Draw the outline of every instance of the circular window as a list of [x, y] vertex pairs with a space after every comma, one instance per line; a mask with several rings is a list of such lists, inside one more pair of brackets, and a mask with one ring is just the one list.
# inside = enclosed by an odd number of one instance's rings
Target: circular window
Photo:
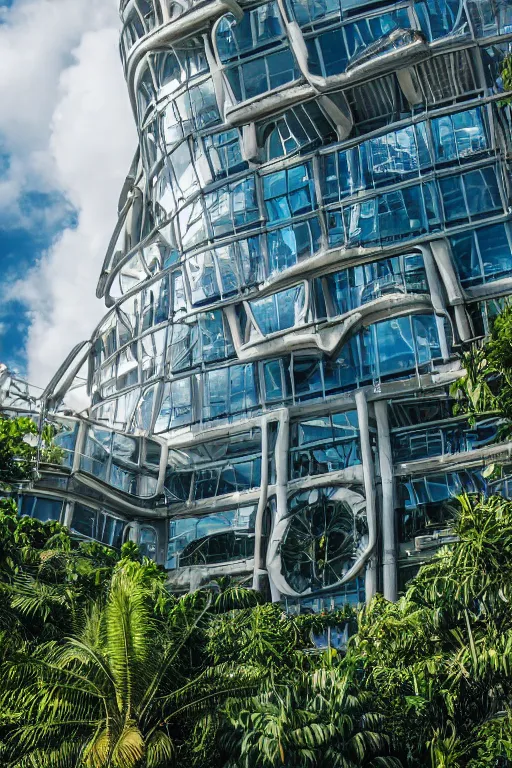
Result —
[[[295, 592], [300, 593], [337, 584], [350, 569], [358, 553], [364, 546], [367, 536], [367, 531], [364, 500], [357, 494], [342, 488], [321, 488], [297, 493], [289, 499], [290, 522], [281, 544], [281, 554], [282, 572], [289, 585]], [[360, 501], [354, 505], [354, 498]]]

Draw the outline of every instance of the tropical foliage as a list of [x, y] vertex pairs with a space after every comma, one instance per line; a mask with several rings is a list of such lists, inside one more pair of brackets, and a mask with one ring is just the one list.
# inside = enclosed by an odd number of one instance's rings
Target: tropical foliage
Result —
[[[28, 479], [31, 473], [32, 467], [36, 457], [36, 450], [33, 444], [36, 439], [37, 428], [34, 422], [28, 417], [20, 417], [12, 419], [0, 414], [0, 487]], [[30, 440], [31, 435], [35, 440]]]
[[507, 55], [504, 60], [501, 71], [501, 75], [503, 82], [503, 87], [505, 91], [512, 91], [512, 55]]
[[[396, 605], [378, 597], [358, 614], [349, 608], [327, 615], [286, 615], [278, 604], [264, 604], [258, 594], [226, 578], [186, 596], [176, 597], [167, 590], [165, 573], [129, 543], [118, 553], [99, 544], [76, 542], [62, 525], [18, 517], [15, 505], [7, 498], [0, 500], [0, 765], [10, 768], [355, 768], [359, 766], [391, 768], [504, 768], [512, 763], [512, 502], [499, 497], [473, 497], [459, 498], [455, 527], [457, 542], [423, 567]], [[20, 432], [3, 427], [17, 459], [4, 450], [4, 468], [12, 467], [17, 482], [30, 475], [33, 457], [19, 441]], [[316, 649], [311, 637], [324, 633], [327, 627], [350, 628], [352, 637], [345, 649]], [[509, 351], [498, 335], [484, 353], [499, 369]], [[460, 403], [477, 412], [462, 384]]]
[[451, 386], [451, 394], [457, 398], [456, 412], [467, 413], [474, 418], [477, 414], [496, 413], [508, 421], [512, 421], [512, 306], [506, 306], [502, 313], [495, 319], [490, 336], [485, 342], [474, 344], [463, 354], [462, 363], [466, 373]]
[[382, 710], [387, 712], [393, 733], [408, 765], [424, 765], [429, 755], [432, 766], [477, 766], [480, 753], [494, 749], [494, 761], [488, 765], [506, 765], [507, 743], [512, 735], [508, 713], [512, 700], [512, 617], [510, 610], [512, 579], [512, 503], [499, 497], [489, 499], [461, 497], [456, 531], [460, 540], [452, 549], [443, 549], [432, 562], [422, 568], [404, 596], [393, 606], [378, 598], [361, 613], [353, 651], [364, 665], [367, 683], [381, 701]]

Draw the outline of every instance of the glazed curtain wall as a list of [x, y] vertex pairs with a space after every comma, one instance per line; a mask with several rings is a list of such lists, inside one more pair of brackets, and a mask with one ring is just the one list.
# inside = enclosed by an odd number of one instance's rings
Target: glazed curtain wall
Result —
[[[406, 546], [449, 525], [444, 502], [462, 488], [486, 488], [478, 460], [499, 443], [499, 424], [492, 420], [472, 425], [454, 415], [445, 387], [457, 373], [456, 352], [473, 337], [484, 334], [512, 288], [512, 223], [510, 199], [511, 116], [502, 76], [503, 63], [512, 50], [512, 11], [504, 0], [432, 0], [368, 3], [363, 0], [286, 0], [261, 3], [198, 3], [193, 0], [131, 0], [122, 3], [121, 54], [140, 142], [120, 200], [119, 217], [97, 286], [109, 309], [92, 338], [89, 358], [90, 420], [77, 430], [63, 426], [58, 437], [68, 469], [109, 495], [108, 510], [116, 508], [146, 552], [166, 563], [176, 589], [190, 589], [221, 573], [253, 579], [292, 609], [315, 610], [372, 595], [378, 580], [384, 454], [388, 449], [397, 544]], [[78, 533], [104, 539], [99, 507], [80, 517], [74, 508]], [[389, 419], [389, 447], [385, 449], [386, 429], [382, 401]]]

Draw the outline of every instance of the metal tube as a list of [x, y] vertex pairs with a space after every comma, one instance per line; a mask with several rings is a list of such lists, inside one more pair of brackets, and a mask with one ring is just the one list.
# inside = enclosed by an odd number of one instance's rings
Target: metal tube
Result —
[[261, 442], [262, 448], [261, 471], [260, 495], [255, 522], [255, 545], [254, 552], [253, 589], [259, 591], [261, 588], [261, 578], [267, 571], [263, 568], [262, 555], [263, 520], [267, 503], [268, 487], [268, 465], [269, 461], [268, 438], [268, 416], [261, 416]]
[[375, 403], [375, 413], [377, 425], [379, 459], [382, 489], [382, 529], [383, 551], [383, 592], [386, 599], [393, 602], [397, 600], [397, 560], [394, 497], [394, 487], [393, 466], [388, 414], [387, 401], [382, 400]]
[[289, 436], [289, 412], [286, 407], [277, 412], [279, 421], [279, 429], [276, 441], [275, 452], [276, 480], [275, 490], [276, 500], [276, 513], [272, 523], [272, 530], [267, 555], [267, 567], [272, 598], [273, 603], [279, 601], [281, 593], [273, 577], [279, 578], [280, 574], [276, 572], [277, 564], [281, 562], [278, 553], [280, 544], [287, 524], [286, 519], [288, 514], [287, 495], [288, 471]]
[[359, 424], [364, 487], [366, 500], [366, 509], [369, 541], [365, 553], [365, 559], [369, 560], [366, 567], [366, 600], [370, 601], [377, 591], [376, 576], [376, 567], [371, 557], [376, 547], [377, 535], [376, 501], [375, 494], [375, 484], [373, 458], [369, 434], [368, 407], [365, 391], [360, 388], [355, 394], [355, 399]]

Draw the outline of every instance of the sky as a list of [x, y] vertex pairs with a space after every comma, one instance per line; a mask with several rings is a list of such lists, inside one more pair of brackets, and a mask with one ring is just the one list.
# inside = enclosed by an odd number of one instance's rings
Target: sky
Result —
[[118, 52], [119, 20], [116, 0], [0, 0], [0, 361], [35, 385], [44, 387], [75, 344], [89, 337], [107, 308], [95, 296], [96, 285], [108, 244], [116, 223], [118, 198], [138, 142]]

